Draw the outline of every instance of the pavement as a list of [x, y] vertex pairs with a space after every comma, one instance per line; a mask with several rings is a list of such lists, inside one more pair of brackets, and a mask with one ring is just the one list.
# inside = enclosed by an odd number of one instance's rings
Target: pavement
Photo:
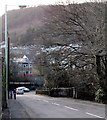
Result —
[[[9, 99], [8, 102], [8, 108], [3, 111], [2, 120], [6, 120], [5, 119], [9, 120], [10, 118], [10, 120], [15, 118], [30, 118], [26, 111], [25, 110], [22, 106], [17, 100], [16, 98], [16, 100], [12, 99]], [[28, 120], [29, 119], [27, 119], [27, 120]]]
[[9, 119], [10, 119], [10, 115], [9, 108], [7, 108], [3, 110], [2, 115], [2, 120]]

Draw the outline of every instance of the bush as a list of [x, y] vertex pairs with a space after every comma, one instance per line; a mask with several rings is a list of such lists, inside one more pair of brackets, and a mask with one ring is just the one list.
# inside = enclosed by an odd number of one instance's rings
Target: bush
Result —
[[96, 94], [95, 99], [95, 101], [101, 103], [105, 102], [104, 101], [104, 97], [105, 95], [103, 89], [99, 88], [96, 92], [95, 96]]
[[53, 97], [72, 97], [72, 95], [73, 91], [72, 93], [72, 88], [53, 88], [50, 90], [36, 90], [36, 94], [40, 94], [49, 95]]
[[72, 88], [52, 88], [50, 91], [50, 96], [55, 97], [68, 97], [72, 96]]
[[78, 92], [78, 97], [76, 98], [80, 99], [85, 100], [95, 101], [95, 93], [88, 91], [84, 91], [86, 90], [82, 91], [84, 90], [78, 90], [77, 94]]
[[49, 95], [49, 90], [36, 90], [36, 94], [40, 94]]

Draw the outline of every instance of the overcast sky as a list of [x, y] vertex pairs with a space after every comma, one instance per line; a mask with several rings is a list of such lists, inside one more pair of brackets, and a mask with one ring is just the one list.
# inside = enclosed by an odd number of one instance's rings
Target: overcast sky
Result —
[[[42, 5], [46, 4], [44, 5], [49, 4], [53, 4], [58, 3], [58, 1], [61, 1], [59, 2], [64, 1], [68, 1], [67, 0], [0, 0], [0, 16], [5, 13], [5, 5], [7, 5], [7, 9], [10, 10], [19, 8], [18, 7], [18, 5], [36, 5], [37, 6], [42, 4]], [[69, 0], [69, 1], [74, 2], [78, 2], [78, 3], [86, 1], [87, 0]]]

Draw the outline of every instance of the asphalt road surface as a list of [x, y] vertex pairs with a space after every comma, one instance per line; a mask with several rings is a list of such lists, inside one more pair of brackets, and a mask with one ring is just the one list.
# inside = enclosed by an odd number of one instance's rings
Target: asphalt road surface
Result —
[[17, 95], [17, 100], [22, 106], [26, 111], [28, 114], [30, 118], [105, 118], [105, 105], [101, 104], [99, 104], [87, 101], [73, 99], [71, 98], [64, 98], [58, 97], [60, 98], [55, 97], [51, 97], [39, 95], [35, 95], [35, 92], [28, 92], [30, 93], [26, 93], [23, 95]]

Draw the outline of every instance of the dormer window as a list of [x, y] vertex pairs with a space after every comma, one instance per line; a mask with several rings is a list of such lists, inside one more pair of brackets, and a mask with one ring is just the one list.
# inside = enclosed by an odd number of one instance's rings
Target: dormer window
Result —
[[24, 64], [23, 66], [24, 68], [28, 68], [28, 64]]

